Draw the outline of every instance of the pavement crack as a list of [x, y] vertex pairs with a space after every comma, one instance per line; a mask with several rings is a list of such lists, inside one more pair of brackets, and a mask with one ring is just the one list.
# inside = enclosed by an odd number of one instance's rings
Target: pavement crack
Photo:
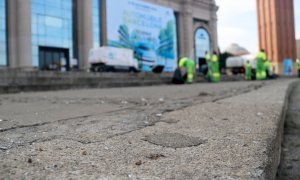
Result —
[[143, 129], [149, 126], [147, 124], [146, 126], [139, 128], [134, 129], [129, 131], [124, 132], [115, 134], [113, 135], [108, 136], [106, 139], [110, 139], [116, 137], [121, 136], [132, 133], [133, 132]]
[[52, 124], [56, 123], [60, 123], [66, 121], [77, 119], [86, 118], [94, 115], [82, 115], [84, 116], [79, 116], [70, 118], [62, 119], [57, 120], [48, 122], [38, 123], [27, 125], [21, 125], [8, 128], [4, 129], [0, 129], [0, 133], [13, 130], [18, 129], [27, 128], [36, 127]]
[[51, 141], [55, 139], [57, 139], [61, 136], [51, 136], [49, 137], [40, 139], [36, 139], [29, 141], [25, 142], [27, 141], [23, 142], [12, 142], [10, 145], [4, 146], [1, 145], [0, 148], [0, 150], [5, 151], [18, 147], [25, 147], [29, 145], [31, 145], [35, 143], [39, 143]]
[[39, 123], [28, 125], [21, 125], [17, 126], [4, 129], [0, 129], [0, 133], [12, 130], [24, 128], [28, 128], [41, 126], [46, 125], [51, 123], [53, 122], [42, 122], [44, 123]]
[[54, 121], [38, 123], [27, 125], [21, 125], [8, 128], [2, 129], [0, 129], [0, 133], [13, 130], [25, 128], [37, 127], [51, 124], [60, 123], [72, 120], [78, 119], [82, 119], [98, 115], [105, 114], [109, 114], [119, 112], [125, 110], [131, 109], [137, 106], [133, 106], [133, 107], [124, 108], [115, 110], [102, 113], [96, 114], [85, 115], [81, 116], [71, 117], [72, 118], [59, 119]]
[[214, 99], [215, 100], [210, 101], [214, 103], [219, 101], [225, 99], [240, 95], [248, 93], [254, 90], [256, 90], [262, 87], [263, 87], [264, 83], [263, 84], [257, 85], [253, 87], [248, 87], [248, 89], [242, 89], [237, 91], [241, 91], [236, 93], [231, 93], [227, 95], [222, 96]]

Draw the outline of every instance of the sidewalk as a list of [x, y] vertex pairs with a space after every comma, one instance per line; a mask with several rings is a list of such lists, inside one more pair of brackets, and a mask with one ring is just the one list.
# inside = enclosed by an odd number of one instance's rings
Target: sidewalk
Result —
[[[120, 131], [113, 124], [109, 129], [110, 135], [106, 136], [103, 127], [92, 124], [93, 128], [87, 125], [84, 117], [77, 119], [69, 119], [70, 124], [60, 120], [60, 125], [48, 123], [47, 129], [41, 124], [37, 124], [40, 128], [33, 126], [28, 127], [28, 133], [35, 131], [42, 135], [44, 131], [55, 132], [55, 127], [66, 133], [77, 126], [81, 126], [81, 132], [74, 138], [67, 136], [62, 139], [59, 135], [46, 137], [38, 142], [34, 141], [28, 146], [14, 148], [3, 152], [5, 164], [1, 165], [10, 171], [5, 171], [6, 175], [12, 175], [16, 177], [48, 179], [160, 179], [275, 179], [280, 156], [282, 135], [286, 107], [289, 93], [294, 84], [299, 81], [292, 79], [285, 79], [271, 82], [245, 94], [237, 95], [236, 89], [231, 89], [232, 93], [231, 97], [199, 104], [195, 104], [182, 109], [157, 115], [162, 118], [149, 126], [129, 131], [125, 131], [118, 133], [110, 133]], [[115, 112], [116, 116], [126, 118], [126, 114], [129, 109]], [[102, 118], [89, 119], [89, 123], [104, 123]], [[215, 84], [210, 84], [209, 88], [219, 87]], [[121, 119], [125, 124], [127, 119]], [[22, 136], [19, 134], [11, 134], [15, 136]], [[113, 120], [109, 115], [109, 122]], [[90, 104], [87, 108], [91, 108]]]
[[[103, 145], [92, 151], [107, 159], [111, 159], [109, 165], [103, 166], [104, 169], [102, 173], [103, 177], [109, 177], [122, 178], [126, 174], [130, 177], [135, 177], [143, 179], [275, 179], [280, 156], [282, 135], [287, 98], [294, 80], [287, 80], [274, 83], [255, 91], [249, 93], [218, 101], [214, 103], [209, 103], [191, 107], [168, 114], [164, 121], [172, 123], [159, 122], [154, 126], [143, 129], [141, 131], [133, 132], [125, 136], [114, 137], [105, 142]], [[105, 146], [109, 149], [105, 152]], [[143, 136], [144, 141], [140, 141]]]

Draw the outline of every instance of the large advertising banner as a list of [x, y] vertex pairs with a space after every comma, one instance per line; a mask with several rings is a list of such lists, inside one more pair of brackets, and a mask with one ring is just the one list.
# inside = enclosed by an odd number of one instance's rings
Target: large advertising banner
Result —
[[171, 72], [175, 70], [177, 65], [177, 50], [176, 27], [176, 21], [173, 9], [155, 5], [137, 0], [107, 0], [107, 30], [108, 46], [132, 49], [134, 53], [135, 58], [138, 59], [140, 69], [147, 72], [158, 66], [163, 67], [164, 72]]
[[203, 28], [198, 28], [195, 34], [195, 43], [196, 57], [197, 59], [201, 58], [205, 58], [205, 53], [206, 51], [210, 53], [210, 40], [208, 32]]

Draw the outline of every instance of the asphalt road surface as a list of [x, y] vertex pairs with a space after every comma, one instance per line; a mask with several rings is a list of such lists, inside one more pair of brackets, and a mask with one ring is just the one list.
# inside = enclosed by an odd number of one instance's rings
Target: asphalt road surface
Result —
[[[113, 171], [108, 164], [117, 162], [109, 154], [105, 156], [99, 155], [98, 151], [105, 151], [109, 149], [105, 143], [117, 136], [123, 136], [131, 132], [136, 131], [163, 121], [168, 124], [176, 123], [175, 119], [164, 119], [164, 114], [194, 105], [209, 102], [215, 102], [222, 99], [255, 90], [271, 82], [229, 82], [214, 84], [205, 83], [192, 85], [125, 88], [99, 89], [87, 90], [77, 90], [0, 95], [0, 179], [16, 179], [26, 178], [33, 179], [56, 178], [58, 173], [62, 177], [101, 178], [101, 175]], [[159, 154], [155, 154], [148, 157], [154, 159], [164, 156]], [[139, 165], [141, 161], [134, 164]], [[130, 178], [131, 174], [125, 176]]]

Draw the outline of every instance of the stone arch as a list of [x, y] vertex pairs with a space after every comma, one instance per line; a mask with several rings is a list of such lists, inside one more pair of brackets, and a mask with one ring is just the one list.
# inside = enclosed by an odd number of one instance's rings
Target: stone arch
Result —
[[[200, 69], [203, 64], [205, 64], [205, 55], [204, 50], [207, 51], [206, 50], [208, 49], [210, 53], [212, 52], [213, 48], [212, 43], [213, 43], [212, 39], [212, 35], [210, 31], [210, 29], [207, 25], [203, 23], [203, 24], [196, 26], [194, 26], [193, 30], [194, 34], [193, 36], [194, 52], [194, 58], [198, 67], [200, 71]], [[198, 44], [197, 41], [198, 38], [196, 37], [199, 30], [200, 30], [201, 34], [202, 33], [204, 29], [206, 35], [203, 36], [206, 37], [208, 36], [208, 41], [203, 40], [204, 44], [201, 43], [203, 42], [199, 42], [203, 45], [204, 45], [204, 49], [202, 49], [200, 45], [199, 47], [196, 46], [200, 44]], [[207, 43], [209, 43], [208, 45], [207, 47]], [[201, 49], [199, 49], [200, 47]]]
[[[198, 29], [202, 28], [206, 30], [209, 36], [209, 39], [211, 54], [214, 49], [213, 42], [212, 30], [208, 24], [203, 22], [196, 22], [198, 23], [194, 23], [193, 28], [193, 36], [194, 38], [192, 39], [195, 39], [195, 35]], [[195, 50], [196, 47], [195, 40], [194, 42], [193, 40], [193, 46]], [[196, 53], [197, 52], [193, 53], [196, 54]]]

